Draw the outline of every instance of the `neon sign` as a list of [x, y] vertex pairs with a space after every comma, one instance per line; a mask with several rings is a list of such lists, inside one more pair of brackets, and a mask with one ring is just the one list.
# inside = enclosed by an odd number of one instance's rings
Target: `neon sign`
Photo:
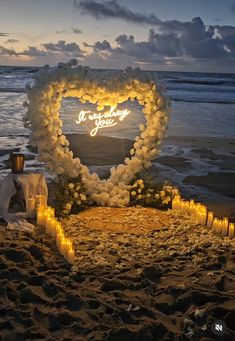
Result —
[[93, 113], [89, 110], [90, 111], [82, 111], [78, 114], [78, 118], [76, 121], [77, 124], [82, 124], [83, 122], [90, 121], [94, 122], [95, 127], [90, 131], [90, 136], [95, 136], [97, 133], [99, 129], [111, 127], [116, 125], [127, 117], [130, 112], [130, 111], [126, 109], [122, 110], [116, 110], [115, 112], [115, 106], [111, 107], [109, 111], [102, 113]]

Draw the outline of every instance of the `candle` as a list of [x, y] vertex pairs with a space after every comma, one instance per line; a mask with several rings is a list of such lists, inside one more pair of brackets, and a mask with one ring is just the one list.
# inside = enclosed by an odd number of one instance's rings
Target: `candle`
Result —
[[35, 216], [36, 204], [35, 199], [33, 198], [28, 198], [27, 205], [27, 212], [29, 217], [33, 217]]
[[203, 217], [203, 213], [200, 209], [198, 212], [198, 216], [197, 214], [198, 218], [198, 221], [201, 226], [202, 224]]
[[68, 251], [68, 250], [72, 249], [72, 244], [71, 239], [67, 238], [66, 242], [67, 244], [67, 253]]
[[63, 230], [60, 222], [56, 221], [56, 227], [55, 225], [56, 233], [57, 234], [63, 233]]
[[214, 215], [215, 214], [211, 211], [208, 211], [207, 222], [207, 227], [211, 228], [212, 226]]
[[172, 209], [174, 210], [175, 209], [179, 209], [180, 207], [180, 196], [175, 196], [172, 201]]
[[205, 226], [206, 224], [206, 219], [207, 215], [206, 211], [202, 210], [201, 213], [201, 225]]
[[226, 236], [228, 233], [228, 229], [229, 225], [228, 218], [226, 217], [224, 217], [222, 223], [222, 235]]
[[201, 225], [205, 226], [206, 225], [207, 215], [207, 207], [204, 205], [202, 205], [201, 212]]
[[185, 210], [185, 200], [183, 199], [182, 198], [180, 202], [181, 206], [180, 207], [182, 212], [186, 211]]
[[177, 207], [178, 202], [177, 201], [175, 198], [173, 198], [172, 203], [172, 210], [175, 210]]
[[214, 218], [213, 221], [212, 225], [212, 229], [215, 233], [217, 231], [218, 223], [218, 218]]
[[60, 250], [62, 240], [64, 239], [64, 234], [62, 233], [58, 233], [56, 237], [56, 244], [59, 250]]
[[61, 254], [65, 257], [67, 256], [67, 243], [66, 238], [63, 238], [61, 241], [60, 246], [60, 250]]
[[217, 225], [216, 232], [218, 233], [222, 233], [222, 227], [223, 223], [222, 219], [218, 219], [217, 221]]
[[182, 198], [179, 198], [178, 209], [181, 210], [182, 210], [183, 200]]
[[72, 264], [74, 263], [75, 257], [75, 253], [73, 249], [72, 248], [68, 250], [67, 255], [67, 261]]
[[185, 210], [185, 203], [184, 199], [181, 199], [180, 202], [180, 209], [183, 213]]
[[45, 226], [46, 228], [46, 232], [47, 234], [51, 234], [51, 228], [52, 218], [49, 216], [46, 217], [46, 222]]
[[46, 227], [46, 221], [49, 216], [48, 215], [47, 209], [43, 209], [42, 213], [43, 211], [43, 226]]
[[229, 223], [228, 231], [229, 229], [228, 234], [231, 239], [232, 238], [235, 236], [235, 224], [233, 223]]
[[201, 222], [201, 206], [203, 206], [199, 203], [198, 202], [195, 206], [195, 217], [198, 223], [200, 224]]
[[190, 202], [189, 201], [185, 201], [184, 206], [184, 208], [186, 213], [190, 213]]
[[49, 215], [53, 218], [55, 217], [55, 208], [51, 207], [48, 207], [48, 211]]
[[189, 213], [192, 214], [194, 213], [195, 207], [195, 203], [193, 199], [191, 199], [189, 205]]
[[43, 223], [43, 215], [42, 211], [38, 211], [37, 214], [37, 225], [40, 225], [40, 227]]
[[56, 232], [57, 220], [52, 218], [50, 227], [50, 231], [52, 236], [56, 236]]

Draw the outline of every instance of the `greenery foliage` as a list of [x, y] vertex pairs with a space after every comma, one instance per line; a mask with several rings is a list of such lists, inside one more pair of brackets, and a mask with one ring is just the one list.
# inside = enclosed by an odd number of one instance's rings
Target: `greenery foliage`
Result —
[[[130, 186], [130, 201], [129, 205], [132, 206], [138, 205], [146, 207], [155, 207], [165, 209], [170, 207], [173, 197], [179, 194], [179, 190], [167, 182], [157, 185], [146, 172], [139, 172]], [[58, 214], [64, 216], [68, 215], [72, 213], [75, 214], [94, 203], [90, 198], [88, 198], [82, 186], [82, 183], [80, 177], [74, 179], [64, 174], [57, 176], [56, 187], [56, 202]]]
[[83, 189], [80, 177], [75, 178], [71, 178], [65, 174], [57, 176], [56, 187], [56, 200], [57, 210], [59, 214], [63, 216], [67, 215], [71, 213], [77, 213], [89, 205], [89, 201]]
[[158, 185], [151, 179], [151, 177], [144, 172], [140, 172], [142, 173], [137, 174], [136, 179], [132, 182], [131, 186], [130, 195], [130, 206], [139, 205], [149, 207], [167, 208], [171, 206], [172, 199], [177, 195], [179, 195], [179, 190], [168, 182]]

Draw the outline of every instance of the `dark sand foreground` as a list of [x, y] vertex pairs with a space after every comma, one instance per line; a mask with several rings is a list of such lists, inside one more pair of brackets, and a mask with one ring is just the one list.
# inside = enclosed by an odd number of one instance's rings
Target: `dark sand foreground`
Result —
[[[235, 240], [215, 235], [206, 228], [195, 224], [192, 218], [179, 215], [171, 211], [163, 212], [154, 209], [140, 208], [104, 208], [96, 207], [64, 220], [64, 226], [69, 236], [75, 238], [76, 262], [72, 267], [66, 263], [55, 247], [54, 239], [46, 235], [41, 227], [36, 227], [34, 234], [18, 233], [6, 230], [4, 224], [0, 228], [0, 340], [85, 340], [133, 341], [158, 340], [235, 340]], [[211, 330], [211, 323], [217, 319], [222, 319], [228, 325], [222, 338], [217, 338]]]

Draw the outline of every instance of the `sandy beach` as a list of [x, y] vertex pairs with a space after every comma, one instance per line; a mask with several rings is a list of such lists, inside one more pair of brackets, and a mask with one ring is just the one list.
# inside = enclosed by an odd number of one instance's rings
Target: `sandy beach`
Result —
[[[234, 323], [235, 315], [235, 239], [216, 235], [206, 228], [196, 224], [191, 217], [179, 215], [170, 210], [166, 212], [150, 208], [135, 207], [125, 208], [108, 208], [94, 207], [82, 212], [77, 216], [73, 215], [63, 221], [65, 231], [74, 241], [76, 260], [73, 266], [69, 265], [57, 250], [54, 238], [47, 235], [42, 227], [36, 227], [33, 234], [8, 231], [5, 224], [0, 225], [0, 291], [0, 341], [23, 340], [85, 340], [129, 341], [162, 340], [217, 340], [211, 329], [212, 323], [216, 320], [223, 320], [227, 327], [222, 340], [232, 340], [235, 336]], [[163, 143], [162, 152], [148, 171], [156, 182], [160, 183], [167, 178], [177, 185], [177, 175], [181, 180], [180, 187], [186, 199], [192, 197], [208, 204], [209, 208], [214, 210], [217, 216], [227, 215], [234, 220], [234, 172], [235, 155], [234, 150], [235, 140], [192, 137], [169, 137]], [[104, 178], [109, 176], [110, 167], [123, 161], [134, 141], [107, 137], [97, 136], [95, 141], [88, 135], [68, 135], [73, 156], [79, 156], [84, 164]], [[27, 146], [25, 150], [26, 158], [26, 169], [41, 169], [35, 159], [35, 149]], [[205, 175], [197, 175], [193, 170], [199, 161], [218, 167], [218, 171], [210, 172], [206, 169]], [[49, 203], [54, 206], [53, 183], [48, 177], [49, 195]], [[1, 150], [1, 156], [9, 156], [9, 149]], [[5, 172], [9, 172], [9, 166], [5, 160], [3, 166]]]
[[69, 236], [73, 237], [76, 254], [75, 264], [71, 266], [65, 261], [56, 248], [54, 238], [47, 235], [42, 227], [36, 227], [33, 234], [8, 231], [3, 224], [0, 229], [0, 280], [1, 300], [0, 317], [0, 337], [1, 341], [10, 340], [107, 340], [111, 341], [140, 340], [217, 340], [211, 329], [212, 322], [220, 318], [228, 325], [222, 340], [232, 340], [235, 336], [234, 322], [235, 316], [235, 240], [216, 235], [206, 228], [195, 224], [191, 217], [179, 215], [170, 210], [165, 212], [154, 209], [137, 207], [127, 208], [107, 208], [95, 207], [79, 213], [79, 216], [73, 215], [63, 221], [65, 230]]
[[220, 1], [128, 1], [118, 0], [28, 1], [1, 1], [0, 25], [0, 341], [235, 341], [235, 24], [235, 0]]

